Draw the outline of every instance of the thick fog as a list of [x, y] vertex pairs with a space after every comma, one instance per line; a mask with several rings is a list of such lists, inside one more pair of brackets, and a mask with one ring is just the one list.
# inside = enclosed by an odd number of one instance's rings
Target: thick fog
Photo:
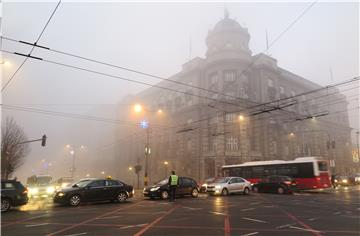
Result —
[[[195, 57], [204, 57], [206, 49], [205, 39], [209, 30], [223, 17], [225, 6], [231, 17], [248, 29], [250, 36], [250, 48], [255, 55], [266, 50], [266, 30], [270, 42], [286, 29], [312, 2], [296, 3], [117, 3], [84, 3], [62, 2], [40, 40], [39, 45], [154, 74], [164, 77], [168, 77], [180, 71], [182, 64]], [[278, 60], [279, 66], [321, 85], [327, 85], [350, 79], [359, 75], [359, 3], [336, 3], [318, 2], [277, 41], [268, 53]], [[147, 88], [146, 86], [52, 64], [42, 61], [29, 59], [2, 93], [2, 104], [21, 106], [66, 113], [78, 114], [118, 120], [118, 109], [127, 109], [131, 104], [122, 104], [122, 98], [129, 94], [134, 94]], [[47, 147], [41, 147], [39, 142], [30, 144], [31, 150], [24, 164], [14, 175], [23, 180], [31, 174], [49, 173], [55, 177], [68, 176], [71, 165], [71, 155], [64, 145], [68, 144], [77, 146], [84, 145], [85, 149], [76, 151], [77, 175], [82, 178], [88, 173], [100, 176], [102, 171], [111, 175], [114, 170], [113, 165], [115, 135], [117, 124], [89, 119], [70, 118], [66, 115], [47, 115], [42, 112], [35, 113], [16, 110], [2, 109], [2, 119], [8, 116], [14, 117], [17, 123], [22, 126], [29, 139], [39, 138], [45, 133], [48, 137]], [[53, 2], [41, 3], [6, 3], [2, 3], [2, 35], [19, 40], [32, 42], [36, 40], [57, 3]], [[37, 48], [32, 55], [43, 58], [154, 84], [160, 80], [76, 59]], [[25, 58], [3, 53], [2, 58], [10, 64], [2, 66], [2, 85], [8, 80]], [[32, 47], [2, 39], [1, 49], [28, 54]], [[359, 128], [359, 109], [349, 111], [352, 127]], [[359, 101], [352, 100], [348, 107], [353, 109]], [[347, 96], [357, 94], [360, 90], [354, 90]]]

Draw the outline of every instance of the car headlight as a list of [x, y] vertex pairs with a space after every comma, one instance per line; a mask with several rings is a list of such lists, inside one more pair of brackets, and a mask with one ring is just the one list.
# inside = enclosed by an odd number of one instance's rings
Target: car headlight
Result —
[[156, 191], [161, 187], [153, 187], [155, 188], [151, 188], [150, 191]]
[[133, 196], [135, 194], [135, 190], [133, 188], [132, 192]]
[[339, 181], [335, 179], [335, 182], [337, 182]]
[[65, 194], [66, 193], [60, 192], [58, 194], [59, 197], [63, 197]]
[[216, 185], [215, 188], [220, 189], [222, 187], [220, 185]]
[[202, 187], [207, 187], [207, 184], [203, 184]]
[[343, 183], [347, 183], [349, 181], [345, 179], [342, 180]]
[[32, 194], [33, 195], [38, 193], [38, 188], [29, 188], [29, 194]]
[[62, 188], [68, 187], [66, 186], [70, 183], [62, 183], [61, 185], [61, 189]]
[[55, 192], [55, 188], [51, 186], [52, 187], [48, 187], [47, 189], [47, 193], [51, 194]]

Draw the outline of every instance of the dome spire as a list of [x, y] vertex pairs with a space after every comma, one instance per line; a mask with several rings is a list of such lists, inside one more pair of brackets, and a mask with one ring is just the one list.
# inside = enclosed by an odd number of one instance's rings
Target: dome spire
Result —
[[229, 13], [226, 7], [224, 9], [224, 19], [228, 19], [229, 17]]

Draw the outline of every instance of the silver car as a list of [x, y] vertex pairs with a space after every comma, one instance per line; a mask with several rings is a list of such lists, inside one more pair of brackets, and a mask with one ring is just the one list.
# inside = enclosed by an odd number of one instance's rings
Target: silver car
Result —
[[238, 193], [249, 194], [251, 187], [251, 183], [248, 181], [240, 177], [223, 177], [215, 179], [215, 181], [207, 186], [207, 192], [210, 194], [217, 195], [221, 195], [225, 196], [234, 193]]

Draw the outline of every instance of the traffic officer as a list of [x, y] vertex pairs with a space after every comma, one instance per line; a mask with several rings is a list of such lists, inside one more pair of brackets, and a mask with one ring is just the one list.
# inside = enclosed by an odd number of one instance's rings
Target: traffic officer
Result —
[[170, 191], [170, 196], [169, 201], [175, 201], [176, 189], [179, 183], [179, 177], [176, 175], [174, 169], [171, 173], [171, 174], [169, 178], [168, 183]]

